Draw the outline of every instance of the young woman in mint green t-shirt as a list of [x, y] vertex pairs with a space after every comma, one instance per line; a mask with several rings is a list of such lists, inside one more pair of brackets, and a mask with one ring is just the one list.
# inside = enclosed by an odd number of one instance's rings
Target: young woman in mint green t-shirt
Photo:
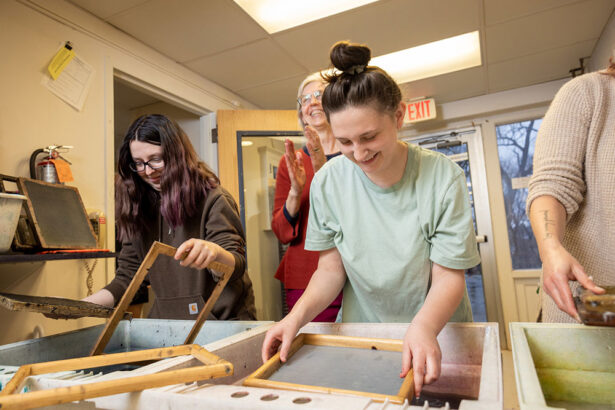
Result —
[[330, 59], [340, 73], [330, 76], [322, 100], [323, 107], [343, 155], [327, 162], [313, 178], [310, 194], [310, 211], [305, 248], [320, 252], [318, 266], [305, 292], [288, 315], [268, 331], [263, 344], [262, 357], [264, 362], [280, 348], [281, 360], [286, 361], [291, 343], [299, 329], [320, 313], [343, 288], [343, 322], [410, 322], [404, 338], [400, 378], [405, 376], [410, 368], [414, 369], [415, 394], [419, 395], [423, 385], [435, 381], [440, 375], [441, 353], [436, 337], [448, 320], [472, 321], [471, 312], [465, 288], [464, 270], [479, 263], [465, 178], [462, 170], [443, 155], [408, 145], [398, 140], [397, 134], [403, 123], [405, 105], [401, 100], [401, 91], [393, 79], [380, 68], [367, 65], [372, 52], [365, 46], [340, 42], [333, 46]]

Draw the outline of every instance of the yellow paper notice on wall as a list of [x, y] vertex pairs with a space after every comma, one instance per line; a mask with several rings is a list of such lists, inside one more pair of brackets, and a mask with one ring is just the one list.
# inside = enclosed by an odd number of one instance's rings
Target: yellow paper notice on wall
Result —
[[48, 67], [48, 72], [55, 81], [64, 69], [74, 57], [75, 53], [68, 41], [56, 54], [53, 58]]

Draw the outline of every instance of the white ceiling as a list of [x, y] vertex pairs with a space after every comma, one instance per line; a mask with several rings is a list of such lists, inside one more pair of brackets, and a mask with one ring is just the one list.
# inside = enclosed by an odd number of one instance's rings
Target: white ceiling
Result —
[[482, 66], [400, 85], [406, 99], [422, 96], [434, 97], [438, 103], [452, 101], [568, 77], [570, 70], [579, 66], [579, 59], [590, 56], [599, 37], [615, 7], [615, 0], [383, 0], [355, 9], [270, 35], [231, 0], [69, 0], [75, 4], [206, 78], [219, 84], [264, 109], [294, 109], [297, 86], [307, 74], [327, 67], [329, 46], [340, 39], [369, 44], [374, 56], [380, 55], [476, 30], [480, 30], [483, 61]]

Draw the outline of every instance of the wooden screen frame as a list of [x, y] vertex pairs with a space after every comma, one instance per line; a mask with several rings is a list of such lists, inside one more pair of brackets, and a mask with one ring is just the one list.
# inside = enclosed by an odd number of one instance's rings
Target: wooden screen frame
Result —
[[[157, 241], [154, 241], [148, 252], [112, 314], [111, 318], [107, 322], [92, 350], [90, 356], [102, 354], [114, 331], [134, 297], [136, 293], [147, 274], [159, 255], [161, 254], [173, 257], [177, 251], [176, 248]], [[235, 267], [215, 261], [207, 265], [207, 269], [212, 269], [222, 273], [223, 275], [217, 282], [211, 294], [198, 316], [184, 343], [187, 345], [193, 343], [201, 328], [212, 309], [219, 296], [232, 275]]]
[[[211, 353], [199, 345], [182, 345], [180, 346], [151, 349], [124, 353], [120, 353], [23, 365], [17, 371], [4, 389], [0, 391], [0, 408], [29, 408], [53, 405], [104, 396], [142, 390], [174, 384], [185, 383], [233, 375], [233, 364]], [[64, 371], [71, 371], [113, 365], [155, 360], [186, 355], [190, 355], [204, 365], [152, 374], [127, 377], [104, 381], [30, 392], [21, 394], [13, 394], [22, 384], [26, 377]]]
[[[96, 235], [91, 225], [79, 191], [77, 187], [59, 184], [49, 183], [35, 179], [19, 177], [17, 180], [17, 185], [20, 192], [28, 198], [25, 201], [27, 217], [30, 220], [41, 247], [45, 249], [96, 249], [98, 242]], [[39, 225], [38, 218], [27, 187], [25, 183], [31, 183], [56, 189], [61, 189], [74, 192], [78, 201], [77, 208], [82, 211], [81, 215], [86, 224], [91, 236], [93, 242], [91, 246], [81, 245], [77, 246], [62, 242], [50, 242], [43, 234]]]
[[[411, 400], [414, 390], [413, 369], [409, 371], [396, 395], [391, 395], [325, 387], [268, 380], [283, 364], [280, 359], [280, 352], [278, 352], [258, 369], [246, 378], [243, 383], [246, 386], [308, 392], [348, 394], [366, 396], [378, 401], [383, 401], [387, 400], [392, 403], [401, 404], [407, 399]], [[292, 343], [289, 351], [288, 359], [304, 345], [312, 345], [341, 347], [402, 352], [404, 342], [400, 340], [356, 337], [305, 333], [297, 336]]]

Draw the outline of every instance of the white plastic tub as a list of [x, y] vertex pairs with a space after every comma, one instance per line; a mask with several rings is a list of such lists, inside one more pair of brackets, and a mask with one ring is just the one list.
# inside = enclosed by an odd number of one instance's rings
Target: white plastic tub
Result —
[[19, 218], [22, 202], [26, 197], [18, 194], [0, 193], [0, 252], [7, 252], [10, 248], [15, 232]]
[[550, 409], [582, 410], [615, 409], [615, 328], [590, 326], [575, 324], [531, 323], [510, 323], [513, 358], [519, 403], [521, 410]]

